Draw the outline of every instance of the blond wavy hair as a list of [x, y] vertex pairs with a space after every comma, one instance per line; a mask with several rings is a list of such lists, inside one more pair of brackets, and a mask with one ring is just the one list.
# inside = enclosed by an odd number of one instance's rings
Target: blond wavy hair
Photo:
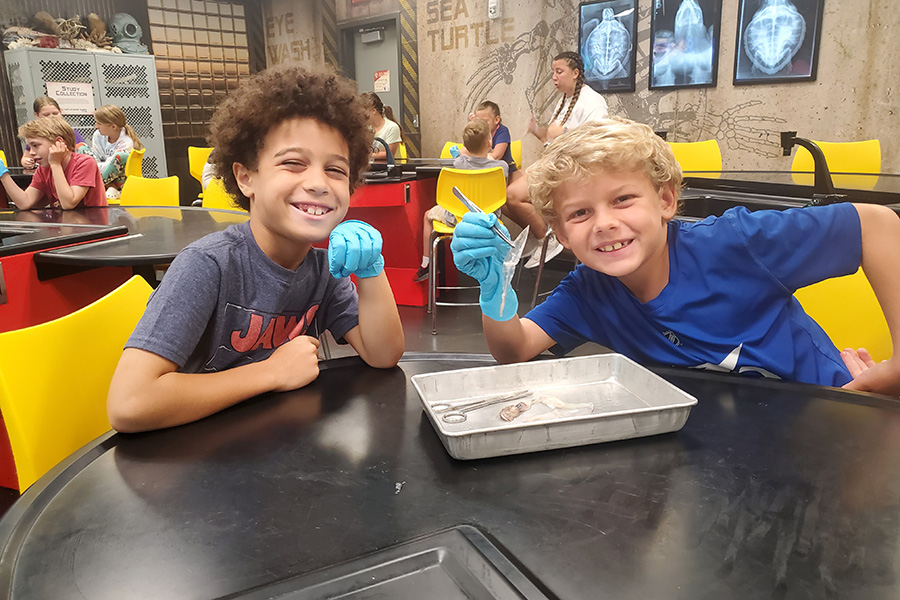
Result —
[[526, 170], [530, 198], [537, 211], [551, 225], [557, 218], [553, 203], [553, 192], [564, 183], [585, 182], [599, 172], [636, 171], [644, 173], [658, 191], [671, 185], [680, 201], [682, 172], [669, 145], [647, 125], [621, 118], [612, 118], [584, 124], [556, 138], [545, 150], [540, 158]]
[[53, 142], [58, 138], [62, 138], [70, 151], [74, 151], [76, 142], [73, 128], [60, 116], [48, 116], [50, 117], [37, 118], [21, 126], [18, 130], [19, 137], [26, 141], [30, 138], [43, 138]]

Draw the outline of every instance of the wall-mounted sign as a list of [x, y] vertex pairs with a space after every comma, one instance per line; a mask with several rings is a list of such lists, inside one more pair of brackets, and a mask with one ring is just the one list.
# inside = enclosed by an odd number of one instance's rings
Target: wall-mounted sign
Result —
[[63, 114], [73, 114], [80, 115], [93, 114], [95, 108], [92, 84], [88, 83], [56, 82], [46, 82], [47, 92], [48, 96], [55, 99], [59, 105], [60, 109]]
[[376, 93], [381, 92], [390, 92], [390, 70], [380, 70], [374, 72], [374, 90]]

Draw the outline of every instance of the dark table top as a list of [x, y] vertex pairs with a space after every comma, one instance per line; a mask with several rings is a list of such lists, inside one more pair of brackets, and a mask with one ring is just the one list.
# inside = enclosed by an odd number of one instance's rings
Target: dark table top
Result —
[[127, 235], [114, 239], [67, 248], [46, 251], [35, 255], [35, 264], [85, 267], [104, 266], [137, 266], [169, 263], [188, 244], [208, 234], [248, 220], [248, 214], [243, 212], [192, 207], [128, 207], [111, 206], [100, 208], [84, 208], [71, 211], [54, 210], [36, 211], [24, 211], [8, 214], [0, 214], [0, 225], [4, 220], [41, 219], [47, 221], [81, 219], [90, 222], [127, 227]]
[[423, 412], [409, 377], [418, 373], [487, 364], [485, 356], [408, 355], [395, 370], [371, 370], [354, 357], [327, 362], [315, 383], [295, 392], [262, 396], [194, 424], [147, 434], [110, 436], [72, 458], [30, 488], [0, 522], [0, 598], [213, 598], [327, 567], [448, 527], [469, 523], [487, 535], [552, 598], [634, 598], [837, 598], [894, 599], [900, 596], [900, 564], [897, 559], [900, 516], [900, 401], [821, 387], [665, 368], [657, 372], [699, 399], [682, 431], [654, 437], [476, 461], [455, 461], [446, 452]]

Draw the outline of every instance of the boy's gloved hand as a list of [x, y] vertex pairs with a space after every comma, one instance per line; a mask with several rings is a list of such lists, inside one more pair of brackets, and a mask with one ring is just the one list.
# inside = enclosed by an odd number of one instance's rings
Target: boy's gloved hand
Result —
[[366, 223], [356, 220], [350, 220], [341, 223], [332, 231], [329, 237], [328, 258], [329, 270], [333, 277], [338, 278], [346, 277], [353, 273], [360, 278], [374, 277], [383, 271], [384, 260], [381, 254], [382, 246], [382, 238], [380, 233], [373, 227]]
[[[502, 297], [504, 289], [502, 278], [502, 268], [504, 259], [510, 247], [498, 237], [490, 227], [498, 222], [496, 215], [467, 212], [454, 230], [451, 248], [456, 266], [459, 270], [476, 279], [480, 285], [480, 305], [483, 313], [493, 320], [507, 321], [517, 314], [518, 302], [515, 291], [508, 287], [504, 303]], [[509, 235], [504, 226], [498, 225]]]
[[1, 177], [9, 172], [7, 167], [2, 159], [0, 159], [0, 177]]

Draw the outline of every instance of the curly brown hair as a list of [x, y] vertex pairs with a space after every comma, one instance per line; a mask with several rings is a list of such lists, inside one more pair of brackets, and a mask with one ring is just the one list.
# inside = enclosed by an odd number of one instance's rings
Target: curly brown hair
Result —
[[366, 110], [359, 98], [355, 83], [330, 70], [314, 70], [297, 67], [285, 67], [265, 70], [250, 77], [218, 107], [211, 120], [209, 142], [215, 149], [212, 156], [216, 171], [223, 179], [225, 188], [241, 208], [249, 211], [250, 201], [239, 188], [231, 166], [237, 162], [252, 170], [257, 170], [259, 154], [269, 133], [287, 120], [298, 118], [312, 118], [336, 130], [346, 140], [349, 151], [350, 175], [350, 192], [354, 191], [368, 166], [373, 137], [367, 126]]

